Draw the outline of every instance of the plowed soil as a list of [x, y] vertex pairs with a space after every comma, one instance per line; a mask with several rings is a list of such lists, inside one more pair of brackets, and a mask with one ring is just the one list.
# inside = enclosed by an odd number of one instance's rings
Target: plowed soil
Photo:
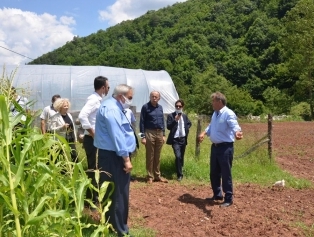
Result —
[[[309, 230], [314, 230], [314, 189], [308, 189], [298, 190], [286, 187], [282, 189], [278, 188], [265, 187], [249, 184], [234, 184], [234, 204], [227, 208], [219, 208], [219, 203], [211, 204], [204, 200], [212, 195], [210, 184], [194, 186], [176, 182], [165, 183], [154, 183], [150, 185], [137, 185], [135, 181], [131, 183], [129, 222], [130, 228], [141, 220], [143, 226], [154, 230], [158, 237], [196, 236], [200, 237], [211, 236], [230, 236], [234, 237], [251, 236], [314, 236]], [[314, 122], [278, 122], [273, 125], [273, 148], [276, 155], [276, 161], [282, 168], [296, 177], [307, 179], [314, 183]], [[261, 123], [241, 124], [243, 131], [260, 131], [264, 134], [267, 129], [267, 124]]]

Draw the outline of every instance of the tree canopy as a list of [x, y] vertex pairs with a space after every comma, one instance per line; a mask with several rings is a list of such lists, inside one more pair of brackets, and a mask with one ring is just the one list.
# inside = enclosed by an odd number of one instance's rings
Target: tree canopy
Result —
[[[268, 112], [277, 113], [289, 113], [292, 106], [302, 102], [313, 104], [313, 99], [311, 94], [313, 90], [312, 75], [313, 70], [314, 2], [310, 0], [189, 0], [183, 3], [178, 3], [156, 11], [149, 11], [137, 19], [125, 21], [117, 25], [82, 38], [75, 37], [63, 46], [34, 60], [29, 64], [78, 65], [99, 65], [129, 68], [139, 68], [147, 70], [166, 70], [172, 77], [180, 97], [186, 100], [186, 108], [192, 112], [208, 114], [212, 112], [209, 97], [212, 92], [219, 90], [226, 93], [229, 105], [240, 115]], [[307, 94], [300, 93], [301, 88], [309, 87]], [[281, 98], [272, 98], [273, 92]]]

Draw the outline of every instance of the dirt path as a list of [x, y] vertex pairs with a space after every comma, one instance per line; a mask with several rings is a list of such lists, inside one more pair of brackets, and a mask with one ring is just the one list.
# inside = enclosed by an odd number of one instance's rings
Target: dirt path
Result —
[[[227, 208], [222, 209], [217, 205], [208, 204], [204, 199], [211, 194], [210, 185], [196, 186], [194, 187], [178, 183], [155, 183], [151, 185], [144, 185], [136, 182], [131, 184], [130, 205], [130, 227], [141, 219], [145, 226], [156, 231], [158, 236], [170, 237], [183, 236], [230, 236], [234, 237], [241, 236], [304, 236], [300, 227], [295, 224], [303, 222], [308, 226], [314, 226], [314, 190], [306, 190], [261, 188], [255, 185], [241, 185], [235, 184], [234, 204]], [[274, 149], [277, 155], [276, 159], [281, 167], [297, 177], [308, 179], [314, 182], [314, 123], [288, 122], [286, 123], [275, 123], [274, 128]], [[254, 130], [263, 132], [267, 131], [267, 124], [243, 124], [242, 130]]]

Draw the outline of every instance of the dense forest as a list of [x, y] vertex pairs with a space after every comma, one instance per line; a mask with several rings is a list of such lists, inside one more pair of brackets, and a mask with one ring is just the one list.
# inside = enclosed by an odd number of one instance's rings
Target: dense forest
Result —
[[149, 70], [166, 70], [172, 78], [180, 97], [186, 101], [186, 109], [192, 112], [207, 114], [211, 114], [210, 97], [211, 93], [218, 90], [224, 93], [227, 97], [229, 107], [235, 110], [238, 115], [245, 115], [249, 114], [258, 115], [265, 113], [299, 115], [306, 119], [314, 119], [313, 112], [314, 33], [314, 0], [189, 0], [183, 3], [178, 3], [156, 11], [149, 11], [139, 18], [121, 23], [105, 30], [101, 30], [86, 37], [75, 37], [63, 46], [34, 60], [29, 64], [76, 65], [99, 65]]

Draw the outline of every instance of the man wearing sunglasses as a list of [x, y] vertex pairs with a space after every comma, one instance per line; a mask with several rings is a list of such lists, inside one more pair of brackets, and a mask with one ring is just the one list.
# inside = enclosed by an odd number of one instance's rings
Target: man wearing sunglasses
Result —
[[175, 112], [168, 115], [167, 120], [167, 128], [170, 132], [167, 139], [167, 144], [172, 146], [175, 156], [175, 163], [177, 175], [177, 181], [181, 181], [183, 177], [183, 173], [182, 169], [184, 165], [184, 156], [190, 127], [192, 125], [186, 114], [183, 113], [184, 101], [180, 99], [175, 102]]

